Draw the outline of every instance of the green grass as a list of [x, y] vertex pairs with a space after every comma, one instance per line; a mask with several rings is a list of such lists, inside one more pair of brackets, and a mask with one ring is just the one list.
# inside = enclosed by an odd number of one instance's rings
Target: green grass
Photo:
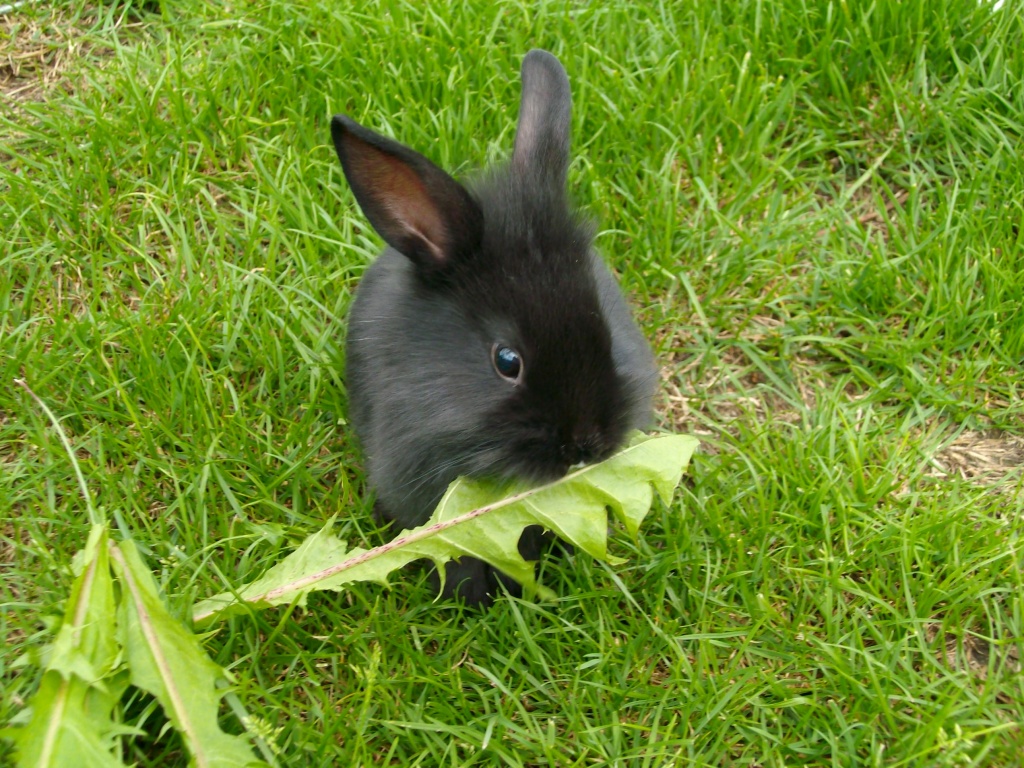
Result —
[[[16, 715], [38, 684], [38, 669], [13, 660], [38, 657], [68, 594], [71, 562], [89, 530], [86, 506], [57, 434], [15, 379], [23, 378], [62, 420], [104, 519], [143, 550], [174, 611], [259, 574], [335, 512], [343, 539], [376, 545], [358, 450], [346, 425], [342, 338], [351, 293], [380, 245], [353, 202], [329, 142], [328, 116], [344, 111], [460, 173], [504, 156], [512, 142], [522, 53], [543, 46], [560, 56], [575, 86], [573, 193], [601, 221], [600, 247], [632, 296], [663, 365], [661, 422], [705, 441], [676, 504], [653, 512], [637, 543], [620, 534], [614, 548], [630, 562], [614, 570], [576, 556], [545, 571], [561, 599], [540, 605], [505, 599], [483, 616], [432, 600], [424, 571], [401, 572], [389, 590], [369, 585], [311, 598], [308, 612], [277, 610], [225, 622], [205, 647], [237, 676], [239, 698], [280, 750], [281, 765], [1017, 766], [1024, 746], [1024, 516], [1024, 8], [1010, 0], [998, 12], [970, 0], [588, 3], [463, 2], [247, 3], [186, 2], [30, 5], [0, 17], [0, 620], [0, 723]], [[140, 766], [184, 766], [187, 760], [153, 700], [135, 695], [123, 712], [148, 735], [126, 743], [126, 759]]]

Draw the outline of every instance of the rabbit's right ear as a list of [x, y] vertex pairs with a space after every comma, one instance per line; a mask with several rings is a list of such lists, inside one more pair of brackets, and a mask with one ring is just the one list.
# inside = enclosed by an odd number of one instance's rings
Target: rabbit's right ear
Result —
[[534, 49], [525, 56], [521, 66], [522, 92], [519, 116], [512, 158], [512, 168], [521, 175], [537, 179], [548, 189], [560, 190], [565, 187], [569, 159], [572, 99], [568, 76], [558, 59], [546, 50]]
[[346, 177], [361, 208], [372, 225], [387, 243], [415, 263], [422, 275], [427, 276], [443, 271], [454, 260], [479, 248], [483, 230], [483, 218], [479, 207], [464, 187], [426, 158], [401, 144], [371, 131], [345, 116], [335, 115], [331, 124], [332, 138]]

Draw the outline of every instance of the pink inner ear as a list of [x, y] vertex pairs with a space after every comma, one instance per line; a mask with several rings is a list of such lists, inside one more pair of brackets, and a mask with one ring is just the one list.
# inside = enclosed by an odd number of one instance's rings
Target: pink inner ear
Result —
[[512, 161], [520, 171], [524, 170], [528, 166], [535, 151], [538, 140], [538, 123], [540, 116], [536, 107], [531, 101], [524, 100], [521, 106], [521, 112], [515, 138]]
[[449, 244], [444, 221], [420, 177], [402, 161], [378, 150], [364, 142], [358, 142], [363, 145], [361, 152], [352, 152], [352, 163], [358, 175], [367, 180], [367, 191], [389, 215], [393, 224], [424, 243], [438, 261], [443, 261]]

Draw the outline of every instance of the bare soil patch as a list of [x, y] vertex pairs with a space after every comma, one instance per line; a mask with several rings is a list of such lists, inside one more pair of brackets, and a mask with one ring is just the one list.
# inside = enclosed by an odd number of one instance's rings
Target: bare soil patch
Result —
[[[925, 629], [925, 636], [929, 643], [937, 643], [936, 658], [941, 665], [953, 670], [967, 673], [972, 678], [979, 681], [985, 681], [993, 670], [996, 675], [1004, 674], [1015, 675], [1021, 671], [1020, 648], [1014, 643], [987, 638], [966, 631], [960, 635], [949, 632], [943, 633], [939, 622], [928, 623]], [[1002, 703], [1007, 704], [1011, 702], [1010, 696], [1005, 693], [1001, 693], [997, 696]]]

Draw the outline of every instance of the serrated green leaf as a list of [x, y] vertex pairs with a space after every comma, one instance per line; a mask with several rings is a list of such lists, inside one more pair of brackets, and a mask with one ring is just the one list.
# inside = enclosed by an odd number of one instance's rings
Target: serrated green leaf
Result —
[[196, 604], [192, 615], [199, 624], [234, 613], [281, 604], [304, 604], [309, 591], [337, 590], [354, 581], [386, 582], [389, 573], [417, 559], [429, 558], [439, 566], [450, 559], [471, 555], [492, 564], [530, 589], [536, 589], [533, 564], [520, 557], [517, 544], [524, 528], [538, 523], [596, 558], [607, 560], [607, 509], [611, 509], [634, 537], [652, 502], [654, 490], [667, 504], [699, 442], [694, 437], [679, 435], [636, 435], [624, 449], [606, 461], [578, 469], [559, 481], [535, 488], [518, 485], [502, 485], [460, 478], [452, 484], [428, 522], [373, 550], [351, 549], [330, 534], [333, 518], [323, 529], [307, 538], [299, 549], [254, 582], [233, 593], [224, 593]]
[[39, 689], [31, 700], [32, 718], [24, 728], [10, 729], [4, 734], [15, 742], [18, 768], [63, 768], [67, 766], [79, 766], [83, 768], [124, 768], [125, 764], [113, 754], [114, 739], [117, 735], [131, 731], [115, 723], [111, 715], [127, 684], [125, 677], [120, 675], [120, 685], [109, 679], [103, 688], [89, 685], [76, 677], [66, 678], [56, 671], [47, 671], [43, 676]]
[[66, 677], [74, 673], [89, 684], [98, 684], [112, 669], [118, 659], [119, 647], [113, 625], [116, 607], [112, 575], [110, 570], [107, 529], [105, 525], [94, 525], [83, 552], [82, 568], [72, 587], [66, 615], [50, 650], [48, 668], [61, 672]]
[[119, 607], [118, 623], [132, 684], [150, 693], [158, 699], [171, 722], [182, 735], [192, 757], [191, 765], [201, 768], [239, 768], [263, 764], [255, 758], [244, 737], [227, 734], [218, 725], [219, 702], [225, 690], [217, 685], [228, 682], [228, 674], [208, 657], [193, 634], [169, 614], [160, 598], [154, 581], [132, 542], [126, 541], [111, 550], [113, 562], [124, 587], [124, 593]]
[[115, 597], [109, 565], [106, 526], [94, 525], [84, 551], [80, 571], [73, 584], [62, 623], [48, 654], [48, 662], [39, 689], [30, 702], [31, 714], [25, 727], [9, 729], [3, 733], [15, 743], [19, 766], [46, 768], [71, 765], [102, 768], [124, 765], [113, 753], [114, 739], [119, 733], [131, 732], [113, 721], [112, 714], [127, 684], [124, 675], [115, 675], [119, 651], [114, 625]]

